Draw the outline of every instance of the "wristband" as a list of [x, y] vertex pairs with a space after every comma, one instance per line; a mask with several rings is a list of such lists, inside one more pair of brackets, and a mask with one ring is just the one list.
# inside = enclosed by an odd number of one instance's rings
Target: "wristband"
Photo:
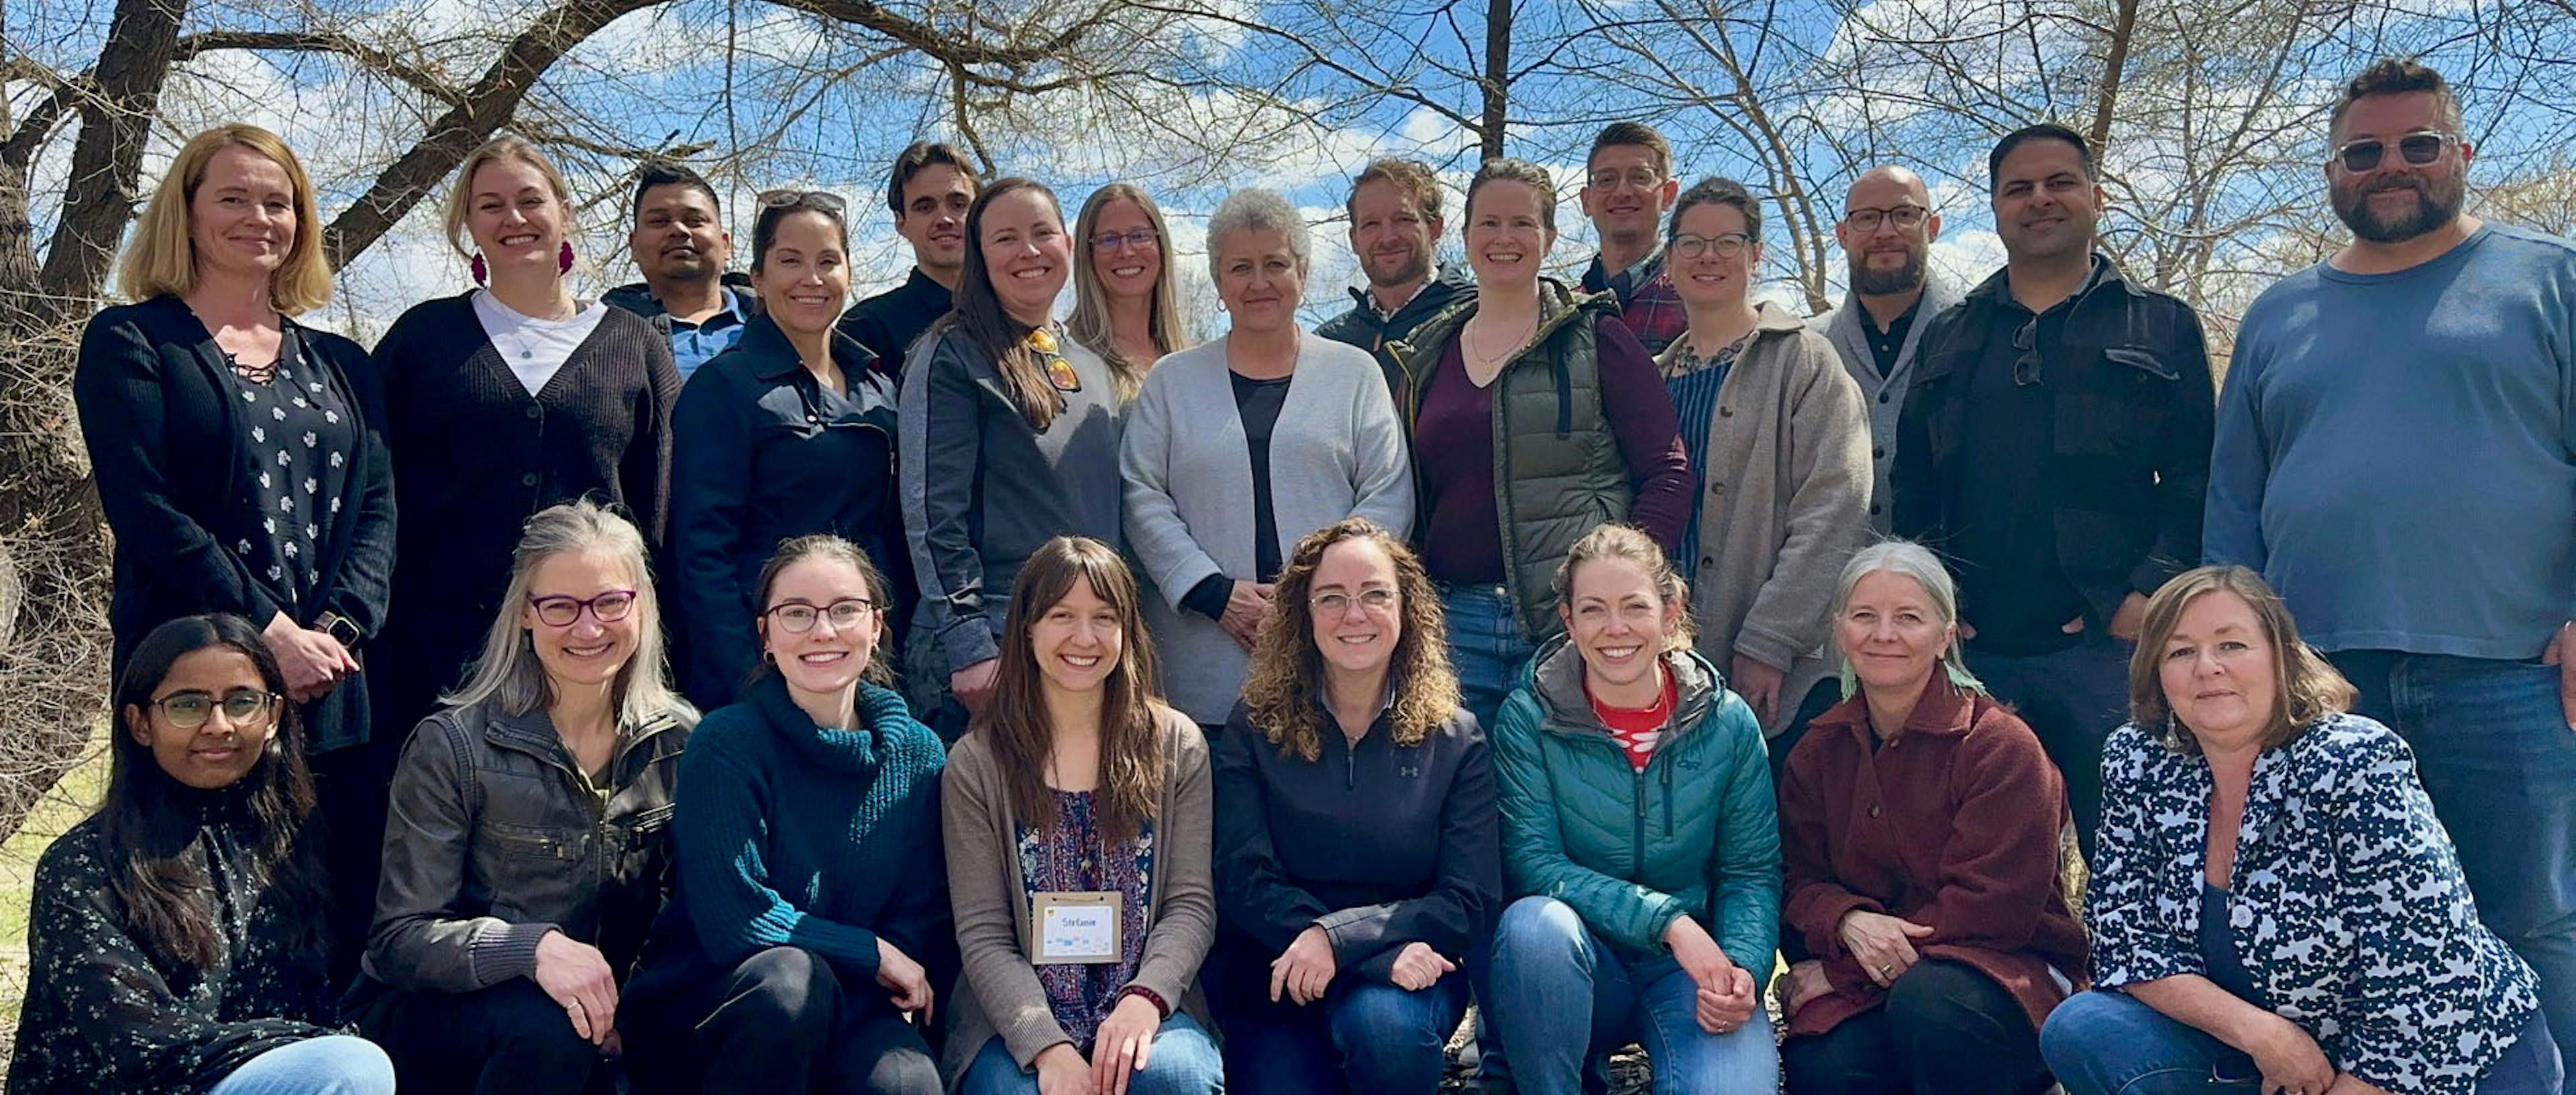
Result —
[[1171, 1005], [1158, 993], [1140, 984], [1130, 983], [1119, 992], [1118, 1001], [1130, 995], [1141, 997], [1156, 1008], [1161, 1018], [1167, 1020], [1171, 1017], [1172, 1011]]

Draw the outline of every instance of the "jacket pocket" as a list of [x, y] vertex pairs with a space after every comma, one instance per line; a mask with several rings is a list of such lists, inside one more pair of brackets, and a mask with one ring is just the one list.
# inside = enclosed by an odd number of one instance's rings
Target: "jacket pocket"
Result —
[[2156, 464], [2155, 448], [2164, 430], [2180, 373], [2151, 351], [2136, 347], [2109, 347], [2102, 350], [2096, 366], [2076, 382], [2060, 390], [2055, 398], [2056, 451], [2063, 455], [2108, 458], [2143, 470]]

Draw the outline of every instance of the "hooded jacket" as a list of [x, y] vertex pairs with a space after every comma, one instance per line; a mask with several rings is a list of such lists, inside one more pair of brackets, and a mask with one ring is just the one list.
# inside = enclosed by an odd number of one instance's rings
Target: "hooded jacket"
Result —
[[1471, 299], [1477, 291], [1471, 273], [1461, 266], [1444, 266], [1434, 271], [1414, 295], [1391, 313], [1382, 312], [1367, 287], [1350, 287], [1353, 308], [1315, 328], [1316, 335], [1360, 348], [1373, 356], [1384, 374], [1391, 397], [1402, 407], [1409, 391], [1404, 371], [1389, 351], [1391, 344], [1406, 340], [1421, 323], [1458, 300]]

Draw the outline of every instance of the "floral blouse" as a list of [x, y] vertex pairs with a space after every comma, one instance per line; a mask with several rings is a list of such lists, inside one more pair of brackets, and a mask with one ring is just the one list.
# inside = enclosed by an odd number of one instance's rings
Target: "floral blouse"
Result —
[[1062, 963], [1035, 966], [1039, 981], [1045, 989], [1053, 1016], [1082, 1053], [1088, 1054], [1097, 1029], [1116, 1002], [1117, 995], [1134, 977], [1148, 934], [1154, 838], [1150, 821], [1135, 838], [1112, 843], [1105, 839], [1094, 793], [1055, 791], [1056, 823], [1045, 831], [1021, 827], [1019, 842], [1022, 874], [1029, 896], [1044, 892], [1110, 891], [1122, 894], [1121, 962], [1090, 964]]
[[[2316, 721], [2289, 743], [2263, 752], [2255, 764], [2229, 889], [2235, 946], [2263, 1001], [2313, 1036], [2337, 1069], [2398, 1095], [2466, 1095], [2538, 1012], [2534, 973], [2480, 922], [2452, 845], [2416, 775], [2412, 751], [2395, 732], [2367, 718], [2339, 713]], [[2162, 734], [2132, 724], [2115, 732], [2104, 748], [2104, 814], [2086, 904], [2098, 987], [2113, 988], [2177, 975], [2209, 973], [2197, 943], [2212, 780], [2206, 761], [2165, 745]]]
[[223, 957], [206, 969], [165, 966], [129, 933], [120, 901], [109, 887], [111, 867], [99, 817], [82, 821], [48, 848], [38, 865], [29, 933], [30, 975], [5, 1088], [10, 1092], [203, 1094], [260, 1053], [330, 1032], [330, 996], [323, 972], [294, 958], [295, 916], [251, 871], [258, 846], [254, 824], [235, 809], [213, 808], [185, 854], [200, 858], [211, 885], [216, 928], [225, 945]]
[[320, 555], [341, 508], [340, 498], [361, 441], [358, 420], [319, 367], [307, 364], [291, 328], [269, 380], [254, 380], [237, 370], [225, 371], [247, 412], [240, 418], [251, 489], [266, 537], [238, 539], [231, 547], [247, 568], [266, 576], [270, 588], [287, 601], [289, 615], [305, 619], [305, 603], [321, 583]]

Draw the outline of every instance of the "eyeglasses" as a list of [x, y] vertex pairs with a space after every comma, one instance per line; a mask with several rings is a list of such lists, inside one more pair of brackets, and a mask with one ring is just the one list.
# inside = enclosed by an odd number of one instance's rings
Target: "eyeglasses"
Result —
[[1920, 227], [1928, 218], [1930, 211], [1923, 206], [1908, 204], [1889, 208], [1854, 208], [1846, 211], [1844, 223], [1855, 231], [1866, 233], [1876, 231], [1884, 224], [1891, 224], [1899, 230], [1910, 230]]
[[567, 627], [575, 624], [586, 609], [600, 623], [613, 623], [628, 617], [639, 597], [635, 590], [611, 590], [587, 599], [579, 599], [568, 596], [531, 597], [528, 603], [541, 623], [553, 627]]
[[760, 192], [756, 197], [757, 202], [765, 209], [782, 209], [798, 207], [808, 207], [837, 216], [844, 214], [847, 205], [841, 197], [831, 192], [788, 189], [774, 189]]
[[1123, 243], [1130, 249], [1140, 251], [1155, 247], [1159, 242], [1159, 234], [1149, 227], [1121, 233], [1115, 232], [1102, 232], [1090, 237], [1089, 244], [1095, 251], [1106, 252], [1114, 251]]
[[1636, 189], [1645, 190], [1658, 186], [1664, 181], [1660, 173], [1650, 168], [1638, 167], [1623, 173], [1607, 170], [1590, 174], [1587, 181], [1591, 189], [1607, 191], [1616, 188], [1623, 182]]
[[1366, 611], [1376, 613], [1390, 611], [1398, 600], [1395, 590], [1383, 588], [1370, 588], [1360, 592], [1356, 596], [1337, 590], [1317, 594], [1310, 599], [1310, 606], [1313, 611], [1329, 616], [1344, 615], [1354, 600]]
[[810, 632], [819, 620], [827, 619], [837, 632], [856, 628], [875, 611], [876, 605], [871, 600], [851, 598], [839, 600], [820, 607], [801, 602], [790, 602], [771, 607], [765, 614], [783, 631], [798, 634]]
[[198, 690], [181, 691], [152, 701], [152, 705], [168, 723], [180, 729], [196, 729], [207, 723], [215, 711], [220, 710], [235, 729], [256, 729], [265, 727], [274, 716], [281, 698], [276, 693], [246, 688], [237, 688], [217, 697], [210, 693]]
[[[2437, 162], [2449, 146], [2458, 143], [2460, 139], [2457, 135], [2436, 131], [2418, 131], [2403, 135], [2396, 142], [2400, 157], [2410, 166], [2426, 166]], [[2348, 142], [2337, 150], [2336, 155], [2345, 171], [2353, 173], [2365, 173], [2379, 169], [2385, 157], [2386, 142], [2372, 138]]]
[[1750, 239], [1742, 233], [1726, 233], [1709, 237], [1686, 233], [1677, 233], [1670, 240], [1669, 248], [1674, 257], [1685, 260], [1695, 259], [1712, 252], [1721, 258], [1732, 259], [1743, 255], [1751, 245]]

